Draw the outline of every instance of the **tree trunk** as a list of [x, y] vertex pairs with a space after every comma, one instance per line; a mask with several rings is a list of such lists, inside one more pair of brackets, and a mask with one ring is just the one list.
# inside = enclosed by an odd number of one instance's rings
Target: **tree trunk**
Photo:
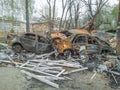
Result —
[[118, 26], [120, 26], [120, 0], [119, 1], [119, 6], [118, 10], [119, 8], [118, 13]]
[[120, 27], [118, 27], [117, 32], [117, 44], [116, 48], [117, 52], [117, 55], [120, 55]]
[[29, 1], [27, 0], [26, 0], [25, 4], [26, 2], [26, 32], [30, 32], [29, 21], [29, 10], [28, 5]]
[[117, 37], [117, 43], [116, 41], [117, 45], [116, 43], [117, 47], [116, 45], [117, 55], [120, 55], [120, 0], [119, 1], [119, 6], [118, 19], [118, 27], [117, 31], [117, 35], [116, 39]]
[[52, 20], [53, 18], [52, 23], [52, 30], [54, 30], [55, 19], [55, 15], [56, 5], [56, 0], [54, 0], [53, 11], [53, 16]]
[[66, 0], [64, 4], [64, 0], [62, 0], [62, 13], [59, 26], [59, 31], [62, 29], [60, 28], [64, 26], [62, 25], [63, 23], [63, 19], [65, 12], [65, 11], [67, 4], [68, 1]]
[[52, 28], [52, 23], [51, 16], [52, 18], [51, 11], [51, 0], [47, 0], [48, 5], [49, 9], [49, 18], [48, 23], [49, 31], [51, 34]]

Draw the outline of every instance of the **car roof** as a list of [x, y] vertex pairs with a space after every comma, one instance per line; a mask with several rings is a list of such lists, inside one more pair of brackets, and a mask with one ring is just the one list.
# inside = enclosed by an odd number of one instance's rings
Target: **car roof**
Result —
[[90, 34], [87, 30], [83, 29], [72, 29], [67, 31], [71, 32], [69, 33], [75, 34], [79, 34], [90, 35]]
[[63, 39], [67, 38], [63, 33], [57, 32], [52, 32], [51, 35], [52, 38], [59, 38]]

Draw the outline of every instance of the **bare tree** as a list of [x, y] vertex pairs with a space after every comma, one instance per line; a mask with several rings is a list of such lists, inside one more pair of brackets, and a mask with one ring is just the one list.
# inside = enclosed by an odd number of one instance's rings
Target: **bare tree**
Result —
[[74, 27], [74, 25], [72, 21], [73, 20], [72, 11], [73, 4], [72, 2], [71, 4], [72, 0], [68, 0], [70, 1], [69, 4], [69, 8], [70, 6], [69, 11], [69, 15], [70, 21], [69, 19], [70, 23], [69, 21], [69, 27]]
[[53, 12], [52, 25], [52, 29], [54, 29], [55, 17], [56, 12], [55, 14], [56, 6], [56, 0], [54, 0], [53, 8]]
[[49, 11], [48, 9], [49, 15], [48, 14], [49, 20], [48, 19], [49, 26], [50, 33], [53, 29], [54, 31], [54, 26], [55, 20], [56, 16], [55, 18], [56, 10], [56, 0], [53, 1], [53, 6], [52, 4], [52, 0], [47, 0]]
[[80, 27], [79, 22], [81, 20], [79, 20], [81, 16], [81, 11], [84, 5], [81, 4], [83, 3], [79, 0], [69, 0], [67, 9], [66, 14], [67, 18], [68, 16], [67, 20], [65, 16], [66, 26], [69, 30], [69, 28], [79, 28]]
[[[65, 12], [65, 11], [67, 7], [68, 0], [62, 0], [62, 15], [60, 20], [59, 29], [60, 30], [61, 30], [63, 19]], [[66, 16], [67, 16], [67, 15], [66, 14]]]
[[[92, 23], [90, 25], [95, 22], [95, 20], [97, 17], [98, 16], [101, 14], [101, 11], [104, 6], [105, 6], [108, 1], [109, 0], [93, 0], [95, 1], [91, 0], [82, 0], [82, 2], [86, 5], [88, 13], [87, 12], [88, 16], [88, 20]], [[102, 22], [99, 23], [98, 21], [96, 24], [97, 28], [101, 23]], [[94, 28], [90, 26], [90, 28], [88, 29]]]
[[50, 33], [52, 31], [52, 27], [51, 20], [51, 0], [47, 0], [48, 5], [49, 9], [49, 19], [48, 24], [49, 22], [49, 27]]
[[[87, 20], [92, 22], [91, 24], [87, 24], [91, 27], [89, 28], [93, 28], [94, 22], [96, 22], [98, 23], [94, 26], [98, 27], [100, 24], [101, 26], [102, 20], [98, 19], [101, 17], [102, 10], [104, 6], [105, 6], [108, 1], [109, 0], [61, 0], [62, 14], [60, 18], [59, 29], [60, 30], [64, 28], [64, 29], [79, 28], [80, 28], [80, 22], [81, 18], [79, 17], [83, 17], [83, 18], [85, 17], [86, 19]], [[46, 0], [48, 5], [48, 14], [46, 15], [41, 15], [45, 17], [43, 18], [46, 18], [48, 22], [49, 28], [50, 31], [54, 29], [54, 27], [56, 16], [56, 6], [57, 8], [56, 4], [57, 0]], [[88, 9], [86, 11], [84, 10], [83, 12], [83, 6], [84, 7], [87, 7], [85, 8], [84, 9]], [[87, 18], [86, 17], [84, 16], [87, 16]]]
[[120, 0], [119, 1], [119, 6], [118, 19], [118, 25], [117, 36], [116, 34], [117, 38], [117, 43], [116, 41], [117, 45], [116, 48], [117, 52], [117, 55], [120, 55]]
[[74, 28], [80, 28], [80, 25], [78, 25], [79, 23], [80, 17], [84, 14], [81, 13], [84, 6], [81, 1], [77, 0], [75, 0], [73, 4], [74, 9], [73, 7], [74, 13]]
[[[79, 19], [81, 11], [80, 12], [81, 8], [81, 1], [77, 0], [63, 0], [61, 1], [62, 9], [62, 14], [60, 18], [59, 29], [60, 31], [62, 27], [63, 30], [63, 28], [66, 29], [74, 28], [78, 28], [79, 24], [78, 26], [79, 20]], [[54, 27], [56, 16], [55, 17], [56, 9], [56, 4], [57, 0], [47, 0], [48, 8], [48, 10], [49, 14], [47, 16], [42, 13], [41, 14], [42, 17], [46, 18], [48, 22], [49, 28], [50, 31], [54, 29]]]

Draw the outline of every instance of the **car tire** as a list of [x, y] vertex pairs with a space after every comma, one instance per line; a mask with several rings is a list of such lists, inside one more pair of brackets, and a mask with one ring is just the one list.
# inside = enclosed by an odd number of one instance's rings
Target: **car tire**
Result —
[[19, 44], [14, 44], [12, 47], [13, 51], [17, 52], [15, 53], [20, 53], [22, 50], [22, 46]]

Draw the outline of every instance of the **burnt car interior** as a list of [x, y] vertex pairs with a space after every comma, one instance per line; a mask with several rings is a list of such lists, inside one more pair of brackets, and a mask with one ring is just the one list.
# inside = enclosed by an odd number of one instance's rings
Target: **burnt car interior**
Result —
[[101, 42], [96, 39], [95, 37], [87, 35], [82, 35], [79, 34], [75, 35], [72, 41], [73, 44], [76, 49], [76, 46], [79, 50], [80, 46], [84, 46], [83, 45], [85, 46], [87, 51], [89, 51], [89, 53], [92, 52], [97, 53], [101, 53], [102, 47], [102, 46]]

